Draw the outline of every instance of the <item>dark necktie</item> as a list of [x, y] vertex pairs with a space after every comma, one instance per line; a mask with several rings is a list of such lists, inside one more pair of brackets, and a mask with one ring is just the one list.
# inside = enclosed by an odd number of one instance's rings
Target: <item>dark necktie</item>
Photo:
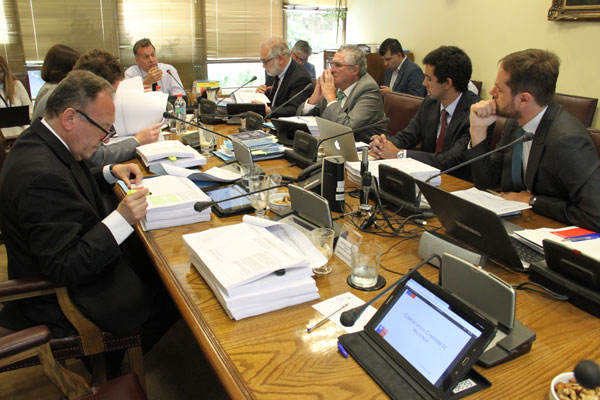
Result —
[[152, 91], [156, 91], [157, 87], [157, 83], [156, 82], [152, 84]]
[[273, 82], [273, 84], [269, 93], [269, 97], [268, 95], [269, 100], [271, 100], [271, 104], [272, 106], [274, 105], [275, 95], [277, 91], [279, 84], [280, 80], [279, 76], [276, 76]]
[[445, 131], [447, 126], [447, 118], [448, 112], [444, 108], [441, 113], [441, 124], [440, 131], [436, 144], [435, 152], [438, 153], [442, 151], [443, 150], [444, 140]]
[[[515, 188], [520, 188], [524, 187], [522, 177], [523, 163], [522, 159], [523, 155], [523, 146], [522, 141], [514, 146], [512, 155], [511, 166], [511, 176], [512, 182]], [[515, 140], [522, 137], [525, 131], [521, 127], [517, 133]]]

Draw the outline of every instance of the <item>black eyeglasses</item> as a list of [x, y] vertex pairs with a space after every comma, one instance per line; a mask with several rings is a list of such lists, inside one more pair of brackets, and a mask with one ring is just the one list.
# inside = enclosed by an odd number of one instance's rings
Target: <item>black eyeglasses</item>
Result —
[[77, 113], [81, 114], [88, 122], [101, 130], [106, 135], [102, 138], [102, 142], [114, 136], [116, 132], [113, 125], [112, 127], [112, 124], [108, 131], [101, 126], [83, 112], [79, 110], [75, 109], [74, 109]]

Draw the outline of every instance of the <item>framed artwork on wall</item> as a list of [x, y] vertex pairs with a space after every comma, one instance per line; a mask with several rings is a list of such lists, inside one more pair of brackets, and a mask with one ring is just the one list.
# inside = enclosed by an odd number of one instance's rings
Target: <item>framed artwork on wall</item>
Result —
[[581, 21], [600, 20], [600, 0], [552, 0], [552, 5], [548, 12], [548, 20], [555, 21]]

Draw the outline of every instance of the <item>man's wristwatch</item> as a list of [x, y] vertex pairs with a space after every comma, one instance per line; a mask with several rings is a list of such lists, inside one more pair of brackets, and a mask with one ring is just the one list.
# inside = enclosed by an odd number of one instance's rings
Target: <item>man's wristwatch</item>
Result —
[[111, 164], [109, 168], [109, 171], [111, 175], [115, 178], [118, 178], [114, 175], [113, 170], [114, 165], [117, 165], [115, 164]]
[[407, 156], [407, 150], [405, 149], [400, 149], [402, 150], [398, 151], [396, 158], [406, 158]]
[[529, 201], [529, 205], [532, 207], [534, 206], [537, 199], [537, 197], [535, 196], [531, 196]]

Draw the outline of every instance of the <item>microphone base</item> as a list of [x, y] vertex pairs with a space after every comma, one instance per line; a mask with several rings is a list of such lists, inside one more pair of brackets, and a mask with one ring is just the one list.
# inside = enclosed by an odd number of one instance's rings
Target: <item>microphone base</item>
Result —
[[376, 284], [374, 286], [366, 288], [357, 286], [352, 282], [351, 276], [350, 274], [347, 278], [347, 284], [353, 288], [356, 289], [363, 291], [375, 291], [381, 289], [386, 285], [386, 281], [384, 277], [380, 275], [378, 275]]

